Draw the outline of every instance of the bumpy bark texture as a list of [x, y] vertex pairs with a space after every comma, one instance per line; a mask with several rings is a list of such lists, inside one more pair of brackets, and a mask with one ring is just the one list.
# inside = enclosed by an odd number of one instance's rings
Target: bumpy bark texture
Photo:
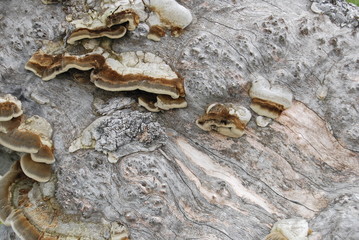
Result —
[[[145, 111], [132, 100], [137, 93], [112, 93], [97, 89], [91, 84], [74, 81], [68, 72], [48, 82], [44, 82], [33, 74], [24, 70], [25, 63], [36, 50], [48, 40], [63, 39], [68, 24], [65, 20], [66, 14], [77, 14], [99, 5], [96, 1], [70, 0], [58, 5], [43, 5], [40, 0], [3, 0], [0, 4], [0, 33], [2, 37], [0, 44], [0, 88], [2, 93], [12, 93], [23, 102], [25, 114], [43, 116], [53, 125], [56, 162], [54, 168], [58, 179], [56, 197], [67, 212], [81, 213], [84, 218], [122, 221], [129, 228], [132, 239], [261, 239], [269, 233], [272, 224], [279, 219], [297, 216], [306, 218], [318, 239], [358, 239], [359, 231], [359, 198], [359, 93], [359, 44], [357, 24], [341, 26], [324, 14], [316, 14], [311, 11], [312, 2], [305, 0], [258, 0], [183, 0], [179, 2], [191, 10], [195, 20], [179, 38], [165, 37], [159, 43], [147, 40], [142, 27], [114, 41], [113, 49], [118, 52], [142, 50], [158, 54], [185, 78], [188, 108], [151, 114], [154, 122], [158, 122], [166, 140], [162, 146], [151, 152], [136, 152], [126, 156], [116, 163], [109, 163], [106, 155], [93, 149], [83, 149], [70, 154], [68, 148], [87, 126], [102, 115], [115, 117], [117, 111]], [[294, 93], [294, 105], [265, 128], [257, 127], [253, 117], [247, 126], [247, 134], [238, 139], [227, 138], [216, 133], [204, 132], [195, 125], [196, 118], [202, 115], [206, 106], [214, 102], [235, 102], [248, 107], [250, 103], [248, 92], [250, 83], [259, 75], [274, 83], [288, 87]], [[11, 154], [0, 148], [2, 173], [7, 170], [2, 167], [14, 158]], [[11, 229], [0, 226], [1, 239], [16, 239]], [[142, 121], [141, 114], [137, 113], [132, 121]]]

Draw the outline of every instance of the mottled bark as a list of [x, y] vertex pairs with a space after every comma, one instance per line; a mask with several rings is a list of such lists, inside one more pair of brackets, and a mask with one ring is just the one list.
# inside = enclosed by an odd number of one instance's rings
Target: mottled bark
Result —
[[[358, 239], [359, 209], [359, 124], [358, 104], [359, 98], [358, 31], [351, 26], [341, 27], [332, 22], [327, 15], [313, 13], [307, 0], [276, 1], [183, 0], [179, 2], [191, 10], [194, 20], [179, 38], [166, 36], [159, 42], [150, 41], [144, 36], [142, 27], [113, 42], [113, 49], [118, 52], [143, 50], [159, 55], [185, 78], [188, 108], [157, 113], [152, 113], [153, 119], [161, 125], [168, 139], [164, 145], [151, 152], [135, 152], [114, 163], [108, 162], [106, 155], [93, 149], [84, 149], [70, 154], [68, 148], [87, 126], [102, 115], [112, 116], [119, 111], [146, 111], [131, 100], [139, 93], [111, 93], [96, 88], [93, 84], [74, 81], [69, 73], [63, 74], [48, 82], [44, 82], [29, 71], [24, 70], [25, 64], [32, 54], [48, 40], [59, 40], [65, 36], [66, 25], [65, 15], [76, 11], [80, 12], [97, 5], [95, 1], [67, 1], [61, 5], [43, 5], [40, 0], [5, 0], [0, 3], [0, 31], [2, 38], [0, 44], [0, 92], [16, 95], [23, 103], [25, 114], [42, 116], [52, 123], [56, 162], [53, 168], [58, 178], [56, 198], [68, 213], [80, 213], [83, 218], [100, 221], [101, 218], [123, 222], [129, 228], [132, 239], [261, 239], [268, 234], [273, 223], [279, 219], [297, 216], [307, 219], [310, 227], [319, 239]], [[204, 132], [195, 125], [195, 120], [204, 113], [206, 106], [214, 102], [233, 102], [249, 107], [250, 99], [248, 92], [250, 83], [260, 75], [273, 83], [285, 86], [293, 92], [294, 98], [293, 106], [285, 111], [265, 128], [258, 127], [255, 122], [256, 113], [248, 124], [245, 135], [238, 139], [228, 138], [213, 132]], [[3, 174], [15, 157], [1, 147], [1, 173]], [[15, 239], [11, 229], [0, 225], [1, 239]]]

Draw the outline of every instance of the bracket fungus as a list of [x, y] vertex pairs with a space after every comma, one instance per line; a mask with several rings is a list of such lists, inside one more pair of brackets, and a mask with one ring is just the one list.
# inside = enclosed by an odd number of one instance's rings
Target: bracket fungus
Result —
[[22, 156], [20, 161], [21, 167], [26, 176], [27, 176], [39, 182], [46, 182], [50, 180], [52, 173], [51, 165], [44, 163], [42, 163], [36, 162], [32, 159], [30, 154], [26, 154]]
[[120, 223], [116, 222], [108, 222], [104, 220], [102, 222], [80, 221], [81, 217], [77, 215], [65, 213], [55, 198], [55, 191], [48, 191], [55, 188], [47, 186], [56, 184], [54, 178], [45, 184], [40, 184], [25, 176], [21, 170], [19, 161], [17, 161], [0, 181], [0, 219], [6, 226], [11, 226], [19, 238], [26, 240], [41, 240], [90, 239], [104, 240], [107, 239], [129, 240], [129, 233], [126, 227]]
[[185, 108], [187, 107], [187, 103], [184, 97], [180, 97], [176, 99], [173, 99], [172, 97], [165, 95], [156, 95], [158, 96], [152, 95], [143, 95], [138, 98], [138, 103], [149, 111], [154, 112], [158, 112], [161, 110], [168, 110], [178, 108]]
[[233, 137], [237, 138], [242, 136], [245, 132], [244, 131], [246, 125], [251, 118], [251, 114], [248, 109], [241, 106], [236, 105], [229, 103], [223, 104], [217, 103], [213, 103], [207, 108], [206, 113], [196, 120], [197, 126], [206, 131], [214, 130], [226, 136]]
[[266, 236], [265, 240], [308, 240], [308, 236], [311, 232], [308, 226], [308, 224], [306, 220], [301, 218], [292, 218], [290, 219], [284, 219], [277, 222], [273, 225], [272, 229], [270, 234]]
[[279, 86], [271, 86], [267, 80], [263, 79], [259, 79], [252, 82], [252, 85], [250, 89], [249, 94], [252, 99], [252, 104], [251, 102], [250, 108], [259, 115], [271, 118], [276, 118], [280, 115], [282, 111], [290, 107], [292, 104], [293, 94], [287, 89], [283, 88]]
[[72, 44], [79, 40], [84, 39], [90, 39], [103, 37], [107, 37], [113, 39], [117, 39], [122, 37], [126, 34], [127, 30], [133, 31], [139, 23], [139, 17], [136, 12], [131, 9], [123, 9], [124, 7], [115, 9], [108, 8], [101, 16], [96, 12], [91, 12], [89, 17], [85, 19], [80, 19], [72, 21], [72, 23], [75, 27], [75, 29], [70, 35], [67, 39], [67, 43]]
[[168, 28], [173, 36], [178, 36], [182, 33], [183, 29], [189, 25], [192, 21], [192, 16], [189, 10], [179, 4], [174, 0], [131, 0], [125, 0], [123, 1], [101, 1], [100, 5], [101, 9], [97, 11], [89, 11], [87, 16], [80, 19], [72, 20], [71, 23], [74, 29], [67, 39], [67, 43], [72, 44], [81, 39], [106, 37], [114, 39], [123, 37], [127, 31], [132, 31], [136, 29], [140, 22], [146, 23], [150, 28], [147, 38], [157, 41], [166, 34]]
[[127, 91], [140, 90], [151, 93], [170, 96], [171, 97], [158, 96], [158, 107], [162, 109], [166, 109], [186, 107], [187, 104], [183, 97], [185, 96], [184, 79], [159, 57], [151, 53], [139, 51], [135, 52], [128, 52], [117, 54], [111, 51], [107, 51], [99, 46], [92, 52], [84, 55], [56, 54], [54, 55], [48, 54], [40, 50], [33, 55], [27, 63], [25, 68], [33, 72], [44, 80], [49, 80], [53, 78], [57, 75], [73, 68], [84, 71], [93, 69], [90, 76], [92, 82], [99, 88], [109, 91]]
[[8, 121], [14, 118], [21, 116], [23, 113], [22, 109], [22, 105], [20, 101], [13, 96], [9, 94], [7, 94], [3, 96], [0, 96], [0, 121]]
[[12, 129], [12, 131], [0, 132], [0, 144], [12, 150], [19, 152], [31, 153], [32, 158], [34, 161], [41, 162], [49, 164], [54, 163], [55, 160], [53, 154], [51, 137], [52, 133], [52, 129], [51, 126], [45, 119], [35, 115], [21, 122], [21, 123], [16, 129]]
[[[0, 121], [0, 144], [14, 151], [27, 153], [21, 159], [21, 167], [26, 175], [40, 182], [45, 182], [49, 180], [52, 172], [50, 164], [54, 163], [55, 159], [53, 153], [53, 147], [51, 138], [52, 134], [52, 129], [50, 124], [43, 118], [36, 115], [26, 119], [25, 115], [17, 116], [15, 115], [12, 119], [5, 121]], [[17, 105], [21, 107], [21, 102], [11, 95], [6, 95], [8, 99], [12, 99], [13, 102], [17, 102]]]
[[183, 29], [187, 27], [192, 21], [192, 16], [189, 10], [176, 2], [175, 0], [144, 0], [145, 4], [152, 11], [146, 21], [150, 27], [149, 33], [147, 37], [152, 40], [159, 41], [165, 34], [165, 29], [170, 29], [172, 36], [178, 36], [182, 33]]

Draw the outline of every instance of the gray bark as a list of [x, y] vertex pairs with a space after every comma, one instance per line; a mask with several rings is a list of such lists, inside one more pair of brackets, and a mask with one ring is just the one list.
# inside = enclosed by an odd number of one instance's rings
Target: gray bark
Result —
[[[69, 153], [68, 148], [87, 126], [101, 115], [110, 115], [117, 111], [146, 111], [134, 103], [120, 108], [116, 102], [135, 97], [134, 93], [111, 93], [98, 89], [92, 84], [73, 81], [68, 73], [45, 83], [23, 67], [33, 53], [47, 40], [64, 38], [67, 24], [64, 14], [86, 9], [80, 1], [68, 1], [62, 5], [43, 5], [41, 1], [25, 0], [5, 0], [0, 3], [0, 32], [2, 37], [0, 45], [0, 88], [2, 93], [10, 93], [22, 100], [26, 115], [41, 115], [53, 125], [56, 162], [53, 168], [58, 179], [56, 197], [67, 212], [81, 214], [83, 219], [121, 221], [127, 226], [133, 239], [261, 239], [269, 233], [272, 224], [279, 219], [297, 216], [307, 219], [310, 227], [320, 239], [359, 239], [359, 116], [358, 112], [359, 50], [358, 29], [351, 25], [341, 27], [324, 14], [315, 14], [310, 10], [311, 2], [304, 0], [246, 1], [185, 0], [179, 1], [193, 12], [194, 21], [179, 38], [165, 37], [159, 42], [153, 42], [145, 38], [139, 29], [114, 42], [113, 49], [118, 52], [143, 50], [159, 55], [185, 78], [188, 108], [152, 114], [154, 121], [158, 121], [168, 138], [164, 145], [151, 152], [139, 152], [128, 155], [116, 163], [108, 163], [106, 155], [91, 149]], [[204, 132], [193, 123], [204, 111], [205, 107], [214, 102], [235, 102], [247, 107], [251, 104], [248, 92], [251, 83], [259, 74], [275, 84], [287, 86], [294, 93], [295, 103], [267, 127], [259, 128], [253, 118], [247, 126], [246, 135], [238, 139], [227, 138], [216, 133]], [[11, 229], [0, 225], [1, 239], [15, 239]], [[1, 153], [3, 163], [14, 160], [4, 149]], [[6, 167], [1, 163], [2, 174]]]

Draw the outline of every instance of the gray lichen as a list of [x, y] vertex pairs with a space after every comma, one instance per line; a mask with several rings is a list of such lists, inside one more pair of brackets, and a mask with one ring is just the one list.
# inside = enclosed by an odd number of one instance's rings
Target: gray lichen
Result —
[[145, 152], [152, 151], [164, 144], [167, 138], [161, 125], [154, 120], [151, 113], [144, 113], [137, 111], [132, 111], [125, 110], [116, 112], [111, 116], [102, 117], [96, 120], [85, 129], [79, 138], [72, 143], [70, 149], [70, 153], [82, 148], [93, 148], [97, 151], [107, 154], [109, 162], [116, 162], [121, 158], [127, 155], [138, 152]]

